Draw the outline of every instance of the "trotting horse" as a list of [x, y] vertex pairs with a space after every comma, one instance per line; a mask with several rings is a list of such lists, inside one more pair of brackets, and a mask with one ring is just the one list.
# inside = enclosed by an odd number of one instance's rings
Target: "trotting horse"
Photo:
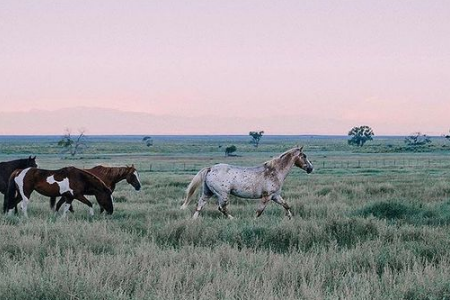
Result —
[[209, 199], [215, 194], [218, 198], [218, 209], [227, 217], [231, 219], [233, 218], [228, 212], [227, 208], [230, 194], [243, 198], [262, 199], [256, 213], [257, 218], [262, 214], [267, 204], [271, 200], [281, 205], [285, 210], [286, 214], [290, 219], [292, 215], [290, 207], [281, 196], [281, 189], [284, 181], [293, 166], [294, 165], [304, 170], [309, 174], [313, 171], [313, 167], [303, 152], [303, 148], [295, 147], [270, 160], [259, 166], [251, 167], [239, 167], [226, 164], [217, 164], [211, 167], [204, 168], [197, 173], [189, 185], [186, 191], [186, 197], [181, 209], [185, 209], [190, 201], [196, 189], [202, 184], [203, 188], [193, 218], [197, 218], [200, 212]]
[[[89, 169], [83, 169], [83, 170], [95, 175], [99, 178], [104, 182], [106, 186], [110, 188], [113, 193], [117, 183], [125, 179], [127, 183], [133, 186], [136, 191], [139, 191], [141, 188], [141, 184], [138, 173], [134, 165], [122, 167], [105, 167], [100, 165]], [[59, 200], [55, 208], [56, 197], [51, 197], [50, 201], [50, 205], [53, 210], [58, 211], [60, 207], [65, 201], [64, 196]], [[68, 209], [73, 212], [72, 206]], [[101, 208], [101, 212], [104, 210]]]
[[93, 215], [92, 203], [84, 197], [85, 194], [94, 194], [100, 206], [106, 210], [108, 214], [113, 214], [113, 204], [112, 191], [97, 177], [90, 173], [74, 167], [66, 167], [58, 170], [46, 170], [34, 168], [28, 168], [21, 170], [17, 170], [12, 173], [9, 180], [8, 189], [4, 201], [4, 213], [12, 214], [12, 210], [21, 200], [22, 211], [27, 218], [27, 207], [30, 200], [31, 193], [35, 190], [42, 195], [50, 197], [64, 196], [66, 204], [64, 208], [63, 217], [64, 217], [74, 198], [88, 205], [90, 208], [91, 215]]

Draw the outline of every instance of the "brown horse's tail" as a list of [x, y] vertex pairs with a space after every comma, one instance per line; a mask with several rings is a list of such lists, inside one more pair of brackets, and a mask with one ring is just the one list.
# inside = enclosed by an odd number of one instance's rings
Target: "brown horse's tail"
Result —
[[204, 182], [206, 174], [211, 170], [209, 167], [208, 168], [204, 168], [199, 171], [194, 177], [191, 182], [188, 186], [186, 190], [186, 196], [183, 205], [179, 208], [182, 209], [186, 209], [193, 195], [198, 187]]
[[16, 185], [15, 180], [14, 180], [17, 174], [17, 172], [13, 172], [10, 177], [8, 181], [8, 187], [4, 197], [3, 209], [4, 213], [7, 213], [9, 209], [15, 207], [16, 203], [12, 204], [11, 202], [15, 200], [17, 192], [17, 188]]

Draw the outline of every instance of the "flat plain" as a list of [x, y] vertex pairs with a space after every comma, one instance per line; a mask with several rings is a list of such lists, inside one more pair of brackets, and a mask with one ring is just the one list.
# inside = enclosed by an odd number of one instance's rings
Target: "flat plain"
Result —
[[[259, 147], [252, 147], [247, 136], [232, 136], [154, 137], [154, 146], [147, 147], [139, 136], [123, 137], [88, 137], [89, 149], [71, 159], [61, 154], [57, 144], [58, 137], [0, 137], [0, 161], [36, 155], [39, 168], [54, 169], [69, 165], [80, 167], [135, 165], [139, 171], [143, 188], [139, 193], [122, 181], [115, 191], [115, 212], [112, 216], [100, 215], [97, 204], [94, 217], [89, 217], [86, 205], [74, 202], [75, 212], [64, 219], [50, 211], [48, 199], [36, 193], [32, 194], [28, 220], [21, 215], [0, 218], [0, 299], [309, 299], [450, 299], [450, 142], [436, 137], [431, 146], [414, 149], [404, 147], [402, 137], [380, 137], [361, 148], [347, 146], [345, 137], [294, 136], [264, 136]], [[218, 210], [213, 197], [197, 220], [190, 220], [195, 204], [191, 202], [188, 210], [180, 210], [185, 189], [197, 171], [204, 167], [220, 162], [244, 166], [260, 164], [298, 144], [305, 145], [304, 151], [315, 166], [314, 172], [308, 176], [304, 171], [293, 168], [283, 187], [283, 197], [292, 207], [294, 218], [288, 221], [281, 207], [272, 202], [260, 218], [254, 218], [258, 201], [231, 197], [230, 211], [237, 219], [227, 220]], [[235, 144], [237, 157], [224, 157], [224, 148]]]

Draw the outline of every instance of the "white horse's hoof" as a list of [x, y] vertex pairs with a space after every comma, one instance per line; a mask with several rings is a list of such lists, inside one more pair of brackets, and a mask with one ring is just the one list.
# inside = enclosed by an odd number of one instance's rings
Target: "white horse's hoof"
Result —
[[180, 208], [181, 210], [185, 210], [187, 207], [186, 203], [185, 205], [184, 203]]

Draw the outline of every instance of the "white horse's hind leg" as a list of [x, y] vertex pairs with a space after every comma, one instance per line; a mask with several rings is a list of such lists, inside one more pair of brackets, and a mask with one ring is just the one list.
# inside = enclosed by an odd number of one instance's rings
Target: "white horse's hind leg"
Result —
[[200, 212], [203, 208], [207, 202], [211, 197], [211, 196], [203, 194], [202, 194], [199, 199], [198, 204], [195, 211], [193, 215], [193, 219], [197, 219], [199, 215]]
[[276, 195], [272, 197], [272, 200], [277, 203], [281, 205], [285, 209], [286, 215], [290, 220], [292, 217], [292, 215], [290, 207], [283, 198], [279, 195]]

